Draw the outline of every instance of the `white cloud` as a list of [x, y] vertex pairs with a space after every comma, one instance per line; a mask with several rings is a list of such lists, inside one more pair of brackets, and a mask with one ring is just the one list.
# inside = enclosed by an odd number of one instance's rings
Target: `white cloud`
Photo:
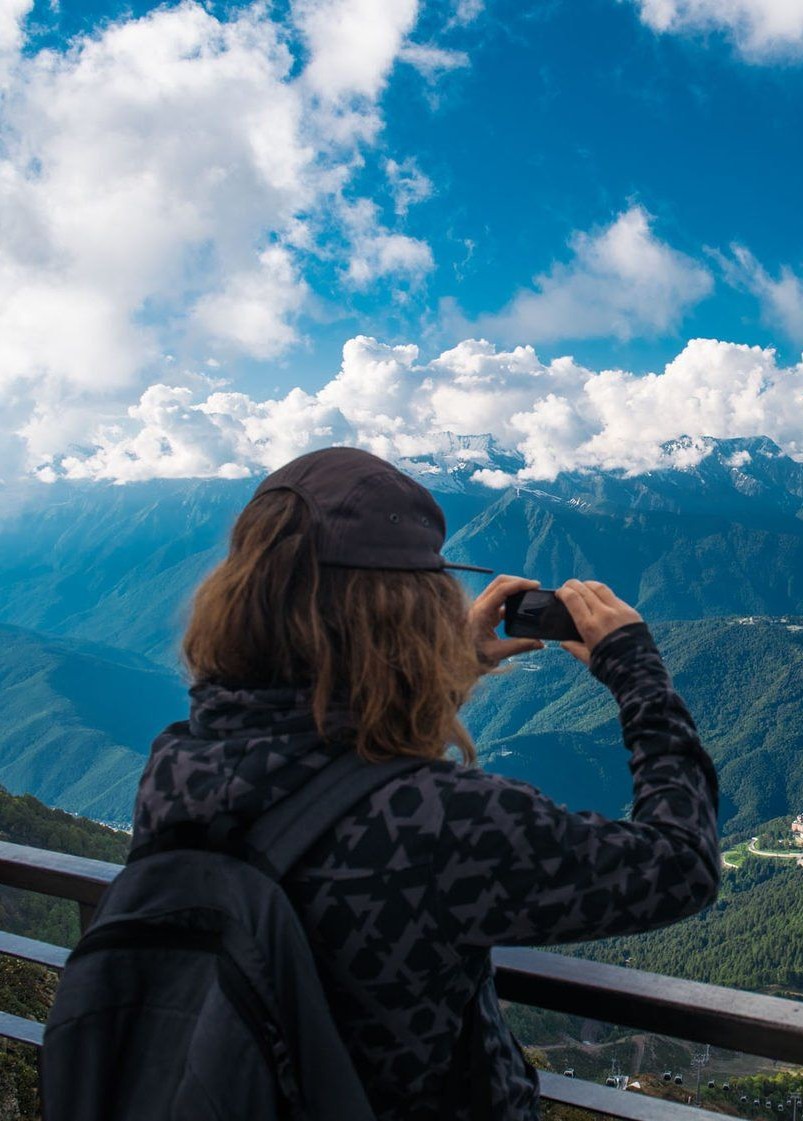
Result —
[[387, 230], [380, 222], [376, 205], [365, 198], [353, 204], [344, 204], [341, 213], [351, 241], [351, 257], [346, 274], [349, 281], [357, 288], [364, 288], [377, 279], [393, 275], [417, 283], [435, 266], [430, 246], [422, 240]]
[[[320, 190], [314, 155], [304, 136], [302, 99], [287, 79], [292, 60], [272, 24], [257, 7], [243, 10], [229, 23], [220, 23], [199, 5], [186, 1], [173, 9], [159, 8], [141, 19], [115, 24], [64, 53], [46, 51], [21, 62], [16, 89], [6, 108], [3, 134], [9, 153], [0, 173], [4, 220], [0, 232], [0, 383], [45, 375], [108, 389], [127, 384], [151, 355], [156, 325], [141, 323], [144, 306], [180, 317], [197, 289], [219, 290], [229, 277], [258, 264], [254, 245], [267, 229], [282, 234], [299, 209], [314, 203]], [[279, 337], [287, 329], [276, 317]], [[40, 330], [44, 314], [49, 330]]]
[[[304, 270], [315, 257], [339, 264], [348, 288], [374, 280], [418, 282], [433, 266], [429, 245], [383, 223], [371, 199], [353, 199], [353, 180], [382, 129], [380, 95], [417, 19], [419, 0], [300, 0], [290, 8], [295, 25], [277, 22], [272, 5], [257, 0], [218, 19], [207, 5], [188, 0], [102, 26], [61, 49], [22, 53], [28, 0], [0, 0], [0, 71], [10, 83], [0, 105], [0, 409], [4, 423], [26, 431], [38, 457], [59, 445], [58, 417], [81, 405], [88, 427], [164, 375], [162, 354], [178, 355], [178, 370], [197, 367], [211, 356], [272, 358], [300, 341], [299, 320], [310, 294]], [[426, 192], [427, 177], [402, 158], [395, 166], [399, 217]], [[306, 53], [295, 58], [292, 49], [301, 35]]]
[[[475, 477], [491, 487], [553, 478], [558, 471], [597, 468], [635, 472], [693, 465], [711, 451], [708, 439], [768, 435], [788, 453], [803, 462], [803, 365], [779, 368], [774, 351], [708, 339], [693, 339], [662, 373], [639, 376], [620, 370], [591, 371], [565, 356], [543, 365], [530, 346], [499, 352], [487, 341], [467, 340], [423, 365], [414, 344], [390, 346], [359, 335], [345, 344], [341, 371], [314, 395], [297, 388], [281, 398], [258, 402], [241, 393], [214, 392], [201, 399], [184, 387], [152, 386], [121, 421], [103, 424], [93, 436], [93, 450], [39, 463], [48, 480], [55, 471], [68, 477], [128, 481], [159, 476], [230, 476], [273, 469], [306, 450], [338, 443], [360, 446], [397, 462], [428, 455], [441, 465], [471, 460], [482, 467]], [[521, 456], [522, 468], [513, 474], [494, 463], [489, 446]], [[731, 465], [744, 466], [744, 456]]]
[[789, 266], [782, 266], [778, 279], [774, 279], [748, 249], [739, 245], [733, 245], [731, 258], [719, 253], [713, 254], [720, 264], [729, 283], [747, 290], [757, 297], [761, 305], [763, 318], [770, 325], [781, 330], [794, 342], [803, 344], [803, 282]]
[[[99, 431], [99, 438], [105, 446], [104, 469], [107, 476], [133, 481], [155, 476], [170, 478], [213, 475], [226, 478], [248, 474], [248, 469], [229, 460], [229, 443], [224, 429], [215, 425], [204, 409], [191, 407], [192, 391], [186, 388], [157, 384], [146, 390], [139, 403], [128, 410], [129, 417], [138, 424], [135, 434], [124, 439], [122, 425], [111, 425]], [[94, 461], [72, 455], [64, 458], [63, 469], [68, 476], [76, 478], [92, 477], [86, 466]]]
[[433, 185], [430, 179], [422, 173], [413, 157], [399, 162], [391, 158], [385, 161], [385, 171], [394, 201], [396, 214], [405, 216], [410, 207], [429, 198], [433, 193]]
[[444, 72], [463, 68], [469, 65], [468, 55], [463, 51], [442, 48], [428, 44], [407, 43], [401, 49], [399, 57], [405, 62], [411, 65], [429, 80], [434, 80]]
[[738, 468], [744, 466], [752, 461], [752, 456], [750, 452], [746, 450], [741, 450], [735, 452], [725, 460], [726, 465], [733, 468]]
[[418, 13], [418, 0], [293, 0], [293, 19], [306, 38], [311, 54], [305, 73], [305, 81], [316, 94], [331, 100], [359, 95], [374, 99], [379, 95], [406, 36], [414, 27]]
[[270, 358], [281, 352], [297, 339], [297, 334], [289, 321], [293, 313], [299, 311], [306, 294], [306, 285], [300, 280], [291, 254], [282, 246], [274, 246], [260, 254], [257, 267], [228, 277], [220, 291], [206, 294], [194, 306], [192, 316], [209, 336], [257, 358]]
[[634, 206], [597, 233], [575, 232], [570, 243], [574, 256], [569, 264], [555, 264], [550, 271], [534, 278], [534, 290], [522, 290], [500, 313], [481, 317], [474, 326], [479, 332], [506, 342], [523, 339], [544, 340], [615, 336], [625, 340], [639, 335], [659, 334], [675, 329], [686, 311], [710, 292], [713, 283], [710, 273], [696, 261], [655, 237], [649, 215], [641, 206]]
[[799, 0], [633, 0], [639, 9], [642, 21], [658, 32], [722, 31], [730, 37], [744, 57], [751, 61], [760, 62], [783, 56], [800, 56], [803, 52], [803, 3]]
[[33, 0], [0, 0], [0, 91], [8, 80], [9, 72], [24, 38], [23, 26], [27, 17], [33, 9]]
[[467, 25], [474, 21], [483, 11], [485, 7], [485, 0], [454, 0], [454, 8], [449, 21], [449, 25], [454, 26], [456, 25], [463, 26]]
[[4, 0], [0, 7], [0, 50], [8, 50], [20, 46], [23, 35], [21, 25], [33, 8], [33, 0]]

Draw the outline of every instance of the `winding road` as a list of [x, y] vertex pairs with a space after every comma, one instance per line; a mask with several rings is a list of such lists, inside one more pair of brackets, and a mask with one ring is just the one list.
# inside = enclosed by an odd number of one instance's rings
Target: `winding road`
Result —
[[796, 860], [803, 857], [803, 849], [796, 852], [784, 853], [760, 850], [755, 847], [758, 838], [753, 838], [748, 845], [748, 850], [751, 854], [766, 857], [773, 857], [781, 859]]

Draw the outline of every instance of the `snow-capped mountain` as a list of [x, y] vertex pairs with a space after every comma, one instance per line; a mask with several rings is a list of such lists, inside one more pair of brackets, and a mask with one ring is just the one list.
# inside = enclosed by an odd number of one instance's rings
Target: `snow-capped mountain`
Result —
[[[231, 526], [259, 480], [155, 480], [126, 486], [59, 482], [30, 491], [23, 502], [6, 511], [0, 502], [0, 624], [25, 629], [25, 642], [18, 633], [14, 648], [28, 652], [0, 672], [0, 699], [13, 700], [17, 730], [28, 694], [39, 708], [31, 736], [48, 745], [48, 720], [57, 721], [69, 766], [48, 765], [48, 750], [31, 749], [30, 766], [20, 761], [20, 736], [0, 735], [0, 781], [72, 808], [119, 820], [138, 757], [148, 749], [140, 713], [152, 706], [154, 725], [163, 719], [166, 673], [180, 690], [178, 646], [192, 591], [224, 553]], [[682, 620], [699, 620], [697, 646], [701, 652], [696, 675], [707, 662], [714, 666], [721, 645], [735, 648], [731, 630], [720, 622], [745, 617], [803, 616], [803, 465], [788, 458], [769, 440], [697, 441], [687, 467], [631, 476], [599, 470], [559, 475], [551, 480], [516, 479], [512, 486], [491, 488], [477, 481], [477, 471], [516, 476], [523, 463], [488, 437], [445, 436], [438, 454], [408, 458], [401, 466], [431, 488], [443, 506], [450, 532], [445, 552], [452, 559], [509, 572], [520, 572], [554, 586], [572, 575], [606, 581], [670, 637], [686, 625]], [[496, 698], [476, 705], [473, 733], [494, 752], [495, 765], [510, 757], [527, 778], [528, 755], [536, 740], [516, 738], [532, 721], [522, 708], [519, 732], [498, 715], [517, 703], [493, 681]], [[92, 657], [116, 667], [102, 678], [120, 682], [129, 672], [137, 684], [116, 692], [120, 718], [102, 740], [91, 736], [94, 710], [84, 704], [92, 684], [77, 689], [77, 677], [62, 668], [73, 662], [87, 675], [92, 661], [81, 657], [91, 645]], [[588, 763], [588, 744], [574, 741], [565, 724], [543, 722], [525, 734], [536, 737], [540, 766], [557, 774], [568, 750], [578, 772]], [[760, 806], [764, 820], [801, 794], [793, 767], [783, 768], [776, 750], [755, 770], [769, 804]], [[763, 650], [779, 676], [786, 672], [801, 635], [784, 631], [788, 639], [750, 645], [752, 659]], [[520, 672], [523, 707], [537, 705], [529, 691], [545, 680], [543, 667], [558, 667], [555, 688], [574, 670], [553, 659]], [[750, 758], [762, 758], [769, 725], [750, 723], [750, 685], [736, 707], [742, 727], [751, 726]], [[103, 804], [104, 750], [133, 761], [117, 783], [113, 803]], [[743, 786], [739, 765], [721, 748], [733, 790]], [[468, 588], [479, 589], [486, 577], [466, 577]], [[795, 742], [796, 729], [786, 728], [785, 742]]]

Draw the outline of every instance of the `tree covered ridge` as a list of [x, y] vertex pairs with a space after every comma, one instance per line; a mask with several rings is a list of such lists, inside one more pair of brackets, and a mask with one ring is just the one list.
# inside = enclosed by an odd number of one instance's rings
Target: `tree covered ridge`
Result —
[[0, 839], [59, 852], [122, 864], [125, 859], [130, 838], [128, 834], [84, 817], [79, 817], [58, 809], [52, 809], [31, 795], [13, 795], [0, 785]]

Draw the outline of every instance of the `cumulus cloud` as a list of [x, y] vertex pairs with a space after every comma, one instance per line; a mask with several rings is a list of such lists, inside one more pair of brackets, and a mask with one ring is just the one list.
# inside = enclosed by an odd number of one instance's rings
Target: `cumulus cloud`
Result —
[[[4, 420], [46, 455], [48, 425], [57, 444], [59, 418], [80, 402], [88, 425], [120, 411], [135, 391], [213, 358], [273, 359], [301, 340], [300, 319], [310, 305], [307, 272], [316, 260], [339, 272], [347, 289], [382, 280], [392, 289], [418, 282], [434, 267], [430, 246], [399, 229], [409, 206], [427, 195], [429, 180], [415, 165], [403, 159], [388, 162], [389, 184], [396, 197], [397, 222], [382, 221], [374, 201], [355, 195], [354, 181], [382, 130], [380, 96], [415, 27], [420, 0], [295, 0], [282, 23], [274, 6], [255, 0], [218, 18], [207, 5], [189, 0], [103, 25], [57, 50], [24, 51], [24, 31], [31, 0], [0, 2], [0, 75], [8, 84], [0, 102], [0, 406]], [[165, 353], [178, 354], [181, 363], [165, 378]]]
[[414, 27], [418, 12], [418, 0], [294, 0], [293, 10], [294, 21], [305, 37], [312, 57], [305, 71], [305, 81], [314, 92], [327, 99], [337, 99], [358, 94], [374, 99], [382, 90], [392, 65], [400, 51], [408, 34]]
[[[315, 394], [296, 388], [283, 397], [259, 402], [242, 393], [216, 391], [203, 396], [182, 386], [152, 385], [120, 422], [100, 426], [86, 452], [55, 457], [39, 465], [45, 482], [55, 477], [110, 479], [120, 483], [147, 478], [192, 475], [229, 477], [272, 470], [304, 451], [340, 443], [360, 446], [405, 466], [418, 460], [418, 470], [439, 469], [467, 460], [477, 464], [476, 481], [495, 487], [552, 479], [559, 471], [598, 468], [633, 472], [694, 465], [710, 452], [709, 439], [768, 435], [790, 455], [803, 462], [803, 364], [780, 368], [773, 350], [706, 339], [693, 339], [662, 372], [640, 376], [621, 370], [591, 371], [565, 356], [544, 365], [529, 345], [502, 352], [485, 340], [467, 340], [424, 364], [414, 344], [391, 346], [360, 335], [345, 344], [341, 370]], [[516, 471], [494, 459], [494, 449], [515, 455], [520, 466]]]
[[735, 286], [745, 289], [758, 298], [761, 305], [763, 318], [770, 325], [779, 329], [796, 343], [803, 343], [803, 282], [789, 266], [782, 266], [778, 278], [773, 278], [751, 252], [744, 246], [732, 245], [732, 257], [717, 253], [713, 254], [722, 267], [726, 279]]
[[349, 232], [351, 247], [351, 256], [346, 274], [348, 280], [358, 288], [365, 288], [378, 278], [394, 275], [398, 278], [405, 278], [414, 284], [420, 281], [434, 266], [434, 259], [429, 245], [422, 240], [390, 231], [384, 227], [379, 219], [377, 206], [366, 198], [352, 204], [344, 204], [342, 211], [344, 223]]
[[23, 38], [22, 24], [33, 8], [33, 0], [5, 0], [0, 7], [0, 52], [6, 52], [11, 51], [20, 46]]
[[300, 278], [292, 257], [286, 248], [274, 246], [260, 254], [256, 267], [227, 277], [220, 291], [205, 294], [195, 304], [192, 311], [193, 319], [214, 339], [231, 344], [233, 348], [256, 358], [270, 358], [281, 352], [297, 339], [297, 333], [291, 323], [292, 314], [300, 310], [306, 294], [306, 286]]
[[282, 231], [298, 209], [317, 195], [312, 154], [299, 127], [303, 111], [299, 96], [286, 82], [291, 60], [274, 27], [257, 9], [247, 9], [229, 23], [220, 23], [199, 5], [188, 2], [110, 27], [63, 53], [47, 51], [20, 62], [18, 83], [4, 111], [3, 134], [8, 156], [1, 166], [0, 285], [0, 383], [47, 376], [110, 388], [127, 382], [154, 352], [155, 325], [134, 322], [145, 304], [180, 311], [189, 292], [206, 283], [216, 289], [228, 274], [251, 264], [255, 239], [265, 228]]
[[576, 232], [569, 241], [574, 256], [568, 264], [555, 264], [549, 272], [535, 277], [533, 290], [521, 290], [498, 314], [482, 316], [473, 326], [481, 333], [506, 342], [527, 339], [546, 341], [565, 338], [616, 337], [623, 339], [675, 330], [685, 312], [710, 292], [714, 283], [707, 268], [659, 239], [652, 230], [652, 218], [641, 206], [632, 206], [599, 232]]
[[673, 32], [722, 31], [728, 35], [745, 58], [754, 62], [761, 62], [784, 56], [799, 57], [803, 54], [803, 4], [798, 0], [632, 0], [638, 7], [642, 21], [657, 32]]

